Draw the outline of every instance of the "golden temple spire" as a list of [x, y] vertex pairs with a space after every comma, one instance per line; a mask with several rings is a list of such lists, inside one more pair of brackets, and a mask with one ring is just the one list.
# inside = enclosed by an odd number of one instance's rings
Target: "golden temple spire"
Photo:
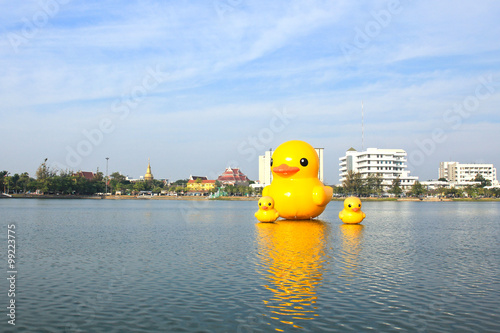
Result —
[[146, 173], [144, 177], [144, 178], [146, 181], [150, 181], [153, 180], [153, 176], [151, 172], [150, 160], [148, 157], [148, 165]]

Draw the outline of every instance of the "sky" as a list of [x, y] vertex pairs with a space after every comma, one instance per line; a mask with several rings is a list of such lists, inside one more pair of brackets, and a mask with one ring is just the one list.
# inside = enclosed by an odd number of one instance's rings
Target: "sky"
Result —
[[231, 0], [186, 1], [108, 1], [43, 0], [22, 2], [0, 1], [0, 131], [3, 143], [0, 147], [0, 169], [15, 173], [28, 172], [32, 177], [45, 158], [50, 166], [59, 170], [90, 171], [119, 172], [132, 178], [144, 176], [149, 158], [154, 177], [175, 180], [195, 175], [216, 178], [227, 167], [238, 167], [252, 180], [258, 180], [258, 156], [288, 140], [303, 140], [324, 149], [324, 177], [327, 184], [339, 184], [339, 159], [351, 147], [360, 150], [371, 147], [404, 149], [408, 154], [408, 169], [422, 180], [437, 179], [440, 161], [500, 164], [499, 144], [500, 138], [500, 3], [496, 1], [412, 1], [282, 0], [272, 1]]

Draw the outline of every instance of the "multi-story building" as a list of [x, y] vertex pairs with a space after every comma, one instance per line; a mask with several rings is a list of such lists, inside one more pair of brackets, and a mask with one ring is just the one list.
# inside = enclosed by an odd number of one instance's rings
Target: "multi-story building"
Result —
[[[271, 160], [273, 151], [271, 150], [266, 151], [264, 155], [259, 156], [259, 182], [263, 187], [271, 184], [272, 180]], [[322, 183], [324, 178], [323, 175], [323, 160], [324, 148], [315, 148], [318, 155], [319, 161], [319, 165], [318, 178]]]
[[455, 182], [457, 183], [473, 181], [478, 174], [482, 175], [485, 179], [491, 181], [492, 185], [498, 185], [496, 169], [492, 164], [464, 164], [457, 162], [449, 161], [451, 162], [441, 162], [439, 168], [439, 178], [444, 178], [450, 182]]
[[415, 176], [410, 176], [410, 171], [406, 170], [407, 166], [407, 153], [402, 149], [387, 149], [369, 148], [365, 151], [358, 152], [353, 147], [346, 151], [346, 155], [340, 158], [340, 182], [344, 182], [349, 171], [359, 172], [362, 178], [366, 178], [370, 175], [380, 175], [382, 178], [382, 184], [386, 190], [391, 186], [393, 181], [399, 177], [401, 189], [408, 190], [419, 178]]

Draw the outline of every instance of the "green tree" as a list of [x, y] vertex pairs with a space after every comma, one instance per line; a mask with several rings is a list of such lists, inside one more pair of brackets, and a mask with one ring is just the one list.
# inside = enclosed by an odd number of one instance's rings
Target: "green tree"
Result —
[[491, 186], [491, 181], [485, 179], [484, 176], [479, 173], [475, 176], [474, 181], [482, 183], [478, 186], [480, 187]]
[[457, 188], [448, 188], [444, 190], [445, 195], [448, 197], [452, 197], [457, 198], [463, 196], [463, 191]]
[[464, 191], [468, 197], [473, 198], [477, 197], [478, 193], [478, 189], [470, 185], [464, 189]]
[[11, 176], [4, 176], [3, 178], [4, 192], [8, 194], [9, 192], [10, 194], [10, 189], [11, 189], [13, 184]]
[[42, 192], [42, 194], [46, 193], [53, 189], [53, 178], [57, 175], [57, 171], [56, 170], [51, 168], [46, 164], [47, 160], [47, 158], [46, 158], [43, 163], [39, 166], [36, 172], [37, 181], [38, 185], [38, 189]]
[[359, 172], [354, 172], [351, 170], [347, 172], [346, 178], [343, 182], [344, 192], [345, 194], [354, 195], [360, 195], [361, 191], [362, 191], [363, 181]]
[[383, 191], [383, 187], [382, 185], [383, 181], [382, 176], [381, 174], [369, 174], [365, 180], [363, 188], [366, 190], [362, 190], [363, 194], [367, 195], [375, 194], [379, 196], [381, 195]]
[[402, 193], [403, 192], [400, 186], [400, 180], [399, 175], [397, 178], [392, 181], [391, 188], [389, 189], [389, 193], [391, 193], [395, 195], [396, 196], [400, 196]]
[[12, 182], [12, 188], [14, 193], [18, 193], [20, 189], [20, 187], [18, 183], [19, 179], [20, 179], [20, 175], [16, 173], [12, 176], [11, 180]]
[[176, 180], [176, 181], [172, 183], [172, 185], [179, 186], [186, 186], [186, 184], [187, 184], [189, 180], [187, 179], [179, 179], [181, 180]]
[[146, 189], [146, 184], [147, 186], [146, 182], [140, 181], [136, 181], [138, 182], [135, 182], [133, 187], [135, 191], [139, 192], [141, 191], [145, 191]]
[[30, 180], [31, 180], [28, 173], [26, 172], [25, 172], [21, 174], [18, 181], [19, 187], [22, 189], [23, 193], [26, 193], [27, 191]]
[[332, 187], [333, 189], [333, 193], [339, 195], [343, 195], [344, 193], [344, 187], [342, 186], [337, 186], [333, 185]]
[[418, 197], [425, 193], [425, 189], [422, 184], [418, 181], [416, 181], [413, 185], [410, 191], [410, 194], [415, 197]]

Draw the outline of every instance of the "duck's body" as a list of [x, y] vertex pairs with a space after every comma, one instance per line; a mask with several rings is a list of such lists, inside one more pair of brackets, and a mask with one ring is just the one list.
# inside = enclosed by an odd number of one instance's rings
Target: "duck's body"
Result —
[[255, 217], [261, 222], [272, 222], [276, 221], [279, 217], [279, 214], [275, 208], [274, 210], [274, 202], [273, 198], [268, 196], [265, 196], [260, 199], [259, 200], [258, 204], [259, 206], [259, 210], [255, 213]]
[[344, 209], [339, 212], [339, 217], [344, 223], [351, 224], [357, 224], [361, 223], [366, 216], [366, 214], [361, 211], [361, 200], [356, 197], [349, 197], [344, 200]]
[[263, 195], [272, 197], [274, 199], [275, 207], [281, 218], [296, 220], [309, 219], [316, 217], [322, 213], [331, 199], [333, 192], [332, 188], [324, 185], [318, 178], [319, 159], [316, 152], [312, 146], [307, 143], [302, 141], [295, 140], [286, 142], [279, 146], [274, 153], [272, 159], [272, 165], [273, 179], [272, 183], [263, 189]]

